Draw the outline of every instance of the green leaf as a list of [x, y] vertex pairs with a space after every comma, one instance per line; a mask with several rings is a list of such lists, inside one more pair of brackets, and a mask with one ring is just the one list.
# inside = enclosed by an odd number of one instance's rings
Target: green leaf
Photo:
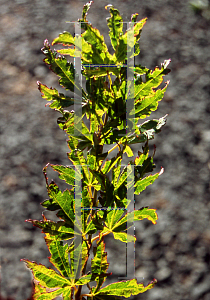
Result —
[[160, 175], [163, 173], [164, 169], [162, 168], [160, 172], [153, 175], [150, 175], [142, 179], [137, 180], [134, 186], [136, 187], [134, 188], [136, 188], [134, 193], [138, 195], [139, 194], [144, 190], [145, 190], [147, 186], [151, 185], [159, 176]]
[[113, 232], [114, 238], [123, 242], [129, 243], [127, 242], [132, 242], [136, 241], [136, 238], [133, 236], [129, 234], [122, 232]]
[[81, 92], [82, 92], [83, 96], [87, 97], [86, 96], [85, 92], [81, 88], [78, 83], [78, 74], [76, 74], [73, 64], [68, 62], [64, 57], [60, 57], [56, 58], [56, 52], [52, 52], [50, 48], [50, 46], [47, 40], [45, 40], [43, 49], [42, 50], [43, 54], [47, 57], [43, 60], [46, 64], [50, 65], [50, 69], [54, 72], [60, 77], [59, 84], [67, 90], [74, 92], [74, 85], [80, 96]]
[[95, 225], [92, 220], [91, 220], [86, 227], [85, 233], [83, 234], [93, 234], [97, 232], [97, 229]]
[[93, 218], [92, 217], [92, 222], [93, 222], [97, 229], [98, 230], [102, 230], [104, 229], [104, 225], [102, 225], [106, 218], [107, 214], [106, 210], [104, 210], [98, 209], [100, 210], [96, 210], [96, 211]]
[[129, 177], [132, 171], [130, 167], [129, 170], [128, 174], [127, 172], [127, 167], [124, 167], [121, 173], [120, 174], [120, 175], [116, 184], [114, 184], [114, 187], [115, 191], [117, 190], [127, 183], [127, 177]]
[[169, 81], [168, 81], [164, 89], [159, 89], [155, 92], [149, 96], [147, 96], [140, 101], [138, 102], [137, 100], [135, 107], [135, 117], [139, 117], [139, 118], [143, 119], [151, 114], [151, 112], [157, 110], [158, 105], [159, 103], [163, 98], [165, 92], [169, 83]]
[[83, 63], [89, 63], [89, 59], [90, 53], [93, 53], [91, 45], [87, 43], [84, 39], [81, 39], [81, 37], [76, 37], [74, 41], [74, 48], [70, 48], [62, 49], [57, 50], [57, 52], [63, 55], [68, 55], [74, 57], [81, 57]]
[[134, 161], [134, 164], [137, 166], [142, 166], [142, 165], [144, 162], [148, 157], [149, 152], [148, 141], [145, 146], [143, 148], [143, 153], [139, 151], [138, 150], [138, 155], [140, 155], [136, 157]]
[[74, 185], [75, 175], [75, 170], [73, 168], [65, 166], [59, 165], [52, 165], [51, 163], [50, 167], [51, 166], [53, 170], [57, 171], [60, 175], [59, 176], [60, 179], [64, 180], [67, 184], [72, 185]]
[[130, 297], [132, 295], [137, 295], [146, 291], [154, 287], [154, 286], [157, 281], [155, 280], [153, 281], [145, 287], [144, 286], [142, 283], [138, 284], [136, 279], [132, 279], [132, 280], [118, 282], [110, 284], [100, 290], [97, 294], [102, 294], [118, 296], [122, 296], [126, 298]]
[[101, 136], [101, 142], [105, 144], [113, 144], [117, 143], [122, 139], [122, 135], [125, 135], [126, 133], [126, 129], [119, 130], [117, 129], [110, 129], [110, 124], [105, 125], [108, 126], [105, 128], [109, 127], [109, 128], [106, 133]]
[[75, 216], [74, 209], [74, 192], [69, 190], [66, 190], [62, 193], [61, 191], [58, 193], [54, 195], [54, 199], [56, 202], [60, 207], [63, 211], [70, 221], [72, 223], [74, 223]]
[[90, 176], [89, 172], [88, 171], [87, 162], [84, 156], [83, 157], [83, 152], [80, 150], [76, 150], [78, 151], [72, 151], [72, 152], [67, 154], [69, 158], [75, 166], [81, 166], [84, 172], [85, 177], [83, 178], [88, 181], [88, 180]]
[[93, 142], [93, 138], [89, 130], [83, 121], [82, 122], [82, 126], [81, 131], [78, 126], [75, 126], [80, 123], [80, 119], [77, 120], [77, 124], [75, 118], [74, 116], [72, 120], [73, 122], [70, 124], [67, 123], [67, 128], [66, 133], [70, 135], [74, 135], [74, 136], [79, 138], [77, 139], [84, 140], [86, 142], [92, 143]]
[[[66, 296], [70, 297], [71, 293], [71, 287], [59, 288], [54, 288], [52, 289], [48, 288], [44, 288], [39, 285], [35, 284], [35, 291], [33, 295], [33, 299], [40, 300], [52, 300], [56, 298], [54, 297], [61, 295], [61, 293], [63, 297]], [[64, 298], [65, 300], [70, 298]]]
[[[110, 232], [114, 229], [117, 222], [118, 222], [122, 215], [124, 211], [121, 209], [113, 209], [110, 211], [108, 211], [107, 217], [107, 221], [106, 219], [105, 223]], [[106, 227], [104, 231], [107, 231]]]
[[55, 89], [49, 88], [45, 85], [40, 83], [41, 82], [37, 81], [38, 87], [40, 91], [42, 94], [42, 98], [47, 100], [48, 101], [52, 101], [51, 103], [45, 104], [47, 105], [49, 104], [50, 108], [51, 108], [60, 112], [63, 113], [63, 111], [62, 109], [73, 105], [75, 103], [82, 103], [83, 107], [86, 103], [84, 102], [80, 102], [82, 101], [63, 95], [65, 94], [60, 93]]
[[[88, 104], [83, 103], [82, 110], [82, 115], [80, 116], [76, 115], [74, 110], [70, 112], [66, 110], [60, 111], [63, 115], [63, 117], [59, 117], [57, 121], [59, 127], [67, 133], [72, 141], [73, 141], [74, 147], [75, 149], [79, 149], [79, 147], [83, 147], [82, 142], [84, 143], [84, 142], [88, 145], [92, 145], [93, 143], [93, 138], [88, 128], [85, 124], [83, 120], [82, 120], [88, 109]], [[82, 124], [81, 128], [77, 125], [81, 123], [83, 123]]]
[[42, 264], [38, 264], [35, 262], [30, 262], [30, 261], [26, 259], [22, 259], [26, 264], [28, 268], [32, 270], [34, 280], [38, 281], [43, 287], [51, 288], [62, 287], [71, 286], [71, 282], [65, 278], [56, 273], [54, 270], [47, 268], [43, 265]]
[[46, 99], [47, 101], [51, 101], [55, 99], [55, 98], [59, 96], [59, 94], [57, 90], [56, 89], [48, 88], [46, 85], [42, 84], [38, 81], [37, 80], [38, 88], [42, 94], [42, 98]]
[[106, 17], [107, 23], [107, 24], [110, 30], [109, 33], [110, 38], [113, 49], [116, 50], [119, 38], [123, 33], [123, 20], [119, 12], [113, 5], [110, 4], [105, 7], [106, 9], [109, 8], [109, 10], [111, 17], [107, 18]]
[[63, 33], [59, 34], [59, 37], [55, 38], [52, 43], [52, 45], [57, 44], [70, 45], [74, 45], [74, 39], [72, 35], [68, 32], [64, 31]]
[[85, 275], [81, 277], [77, 280], [75, 282], [76, 285], [84, 285], [91, 281], [92, 279], [92, 275], [90, 274], [86, 275]]
[[148, 73], [149, 71], [149, 69], [140, 65], [135, 65], [135, 67], [134, 71], [136, 74], [143, 75]]
[[109, 54], [107, 46], [105, 43], [104, 38], [100, 33], [98, 29], [94, 28], [90, 25], [87, 25], [86, 30], [82, 35], [82, 39], [83, 39], [88, 43], [91, 45], [91, 51], [86, 51], [86, 53], [82, 51], [82, 57], [85, 62], [92, 64], [108, 64], [112, 63], [112, 56]]
[[87, 21], [86, 17], [91, 5], [93, 2], [94, 1], [90, 1], [84, 5], [83, 8], [82, 17], [82, 21], [85, 21], [83, 22]]
[[[134, 44], [133, 47], [139, 39], [140, 37], [140, 33], [143, 27], [147, 20], [147, 18], [145, 18], [135, 24], [135, 25], [132, 30], [129, 28], [126, 32], [126, 33], [120, 36], [118, 44], [116, 48], [116, 50], [113, 56], [113, 59], [116, 60], [116, 64], [118, 64], [125, 61], [127, 58], [127, 45], [128, 41], [126, 40], [133, 40]], [[130, 36], [134, 33], [134, 37]], [[132, 47], [132, 45], [130, 46]], [[132, 48], [130, 49], [132, 50]], [[131, 56], [132, 58], [132, 55]]]
[[58, 240], [57, 237], [53, 236], [52, 237], [50, 233], [46, 233], [45, 238], [46, 243], [51, 254], [49, 261], [55, 266], [58, 271], [59, 269], [60, 274], [66, 278], [70, 278], [71, 276], [71, 270], [69, 264], [69, 260], [67, 251], [68, 245], [68, 244], [63, 245], [63, 242]]
[[35, 226], [41, 228], [43, 233], [48, 233], [51, 235], [56, 237], [58, 241], [59, 240], [66, 240], [71, 239], [75, 236], [73, 235], [81, 235], [79, 228], [75, 228], [75, 230], [73, 225], [71, 225], [67, 224], [63, 221], [54, 222], [49, 220], [43, 221], [31, 220], [27, 220], [27, 221], [32, 223]]
[[164, 126], [165, 124], [167, 115], [166, 115], [158, 120], [157, 119], [149, 120], [147, 121], [142, 124], [136, 126], [136, 130], [132, 134], [127, 137], [127, 143], [130, 144], [146, 142], [147, 141], [154, 138], [154, 134], [156, 133], [156, 134], [160, 132], [163, 125]]
[[83, 75], [87, 77], [86, 78], [100, 77], [108, 75], [106, 74], [108, 73], [119, 77], [120, 71], [121, 70], [114, 65], [111, 67], [101, 67], [88, 66], [84, 66]]
[[[98, 246], [93, 248], [94, 257], [91, 262], [91, 268], [93, 275], [94, 279], [97, 283], [97, 287], [96, 290], [99, 290], [100, 286], [101, 287], [107, 276], [106, 272], [109, 266], [109, 263], [107, 263], [107, 254], [105, 251], [105, 245], [103, 241], [101, 240], [99, 241], [98, 241], [97, 245]], [[99, 276], [102, 275], [104, 276]]]
[[136, 238], [124, 232], [118, 232], [122, 230], [122, 231], [125, 230], [131, 226], [133, 225], [131, 223], [130, 226], [127, 226], [127, 221], [131, 221], [131, 215], [129, 215], [129, 219], [126, 218], [126, 216], [121, 219], [122, 216], [124, 211], [123, 209], [113, 209], [107, 213], [107, 220], [105, 220], [106, 228], [105, 226], [102, 232], [105, 234], [109, 233], [108, 232], [113, 233], [114, 238], [119, 240], [123, 242], [132, 242], [136, 240]]
[[126, 153], [128, 157], [130, 157], [134, 156], [132, 149], [131, 150], [130, 146], [126, 145], [124, 151], [123, 149], [124, 152], [122, 153]]
[[119, 160], [117, 164], [117, 167], [112, 169], [112, 182], [114, 186], [115, 187], [116, 187], [118, 183], [118, 179], [120, 175], [121, 169], [121, 161]]
[[60, 207], [57, 203], [53, 202], [53, 199], [47, 199], [45, 200], [40, 204], [48, 210], [53, 211], [60, 209]]
[[86, 281], [86, 279], [89, 283], [90, 279], [88, 275], [88, 277], [85, 277], [79, 281], [78, 281], [82, 277], [81, 274], [82, 270], [88, 259], [88, 246], [86, 242], [83, 240], [82, 242], [81, 238], [76, 237], [76, 238], [69, 247], [68, 250], [69, 254], [70, 252], [70, 257], [71, 273], [74, 279], [75, 283], [75, 285], [77, 285], [76, 280], [80, 286], [83, 280]]
[[149, 120], [140, 125], [138, 125], [139, 131], [142, 133], [146, 133], [149, 140], [150, 139], [154, 138], [154, 133], [159, 133], [161, 131], [162, 125], [163, 127], [166, 123], [166, 119], [167, 115], [165, 115], [165, 116], [159, 119], [155, 119]]
[[103, 174], [107, 174], [112, 168], [113, 170], [113, 168], [116, 164], [117, 162], [118, 164], [119, 160], [122, 160], [122, 157], [118, 156], [117, 157], [113, 157], [112, 159], [108, 161], [108, 160], [106, 161], [101, 169], [101, 172], [102, 170]]
[[127, 182], [127, 167], [124, 167], [124, 168], [119, 177], [117, 181], [117, 182], [114, 183], [114, 188], [115, 190], [119, 189], [122, 185], [123, 184], [126, 182]]
[[[55, 196], [59, 193], [61, 193], [58, 186], [56, 185], [54, 181], [52, 181], [49, 185], [47, 182], [47, 191], [50, 198], [50, 199], [45, 200], [42, 204], [42, 206], [46, 207], [48, 210], [53, 211], [59, 209], [61, 209], [60, 208], [59, 204], [55, 201]], [[46, 171], [47, 166], [48, 168], [48, 163], [47, 165], [43, 170], [43, 171], [46, 177], [47, 176]]]
[[156, 222], [158, 218], [156, 211], [156, 209], [150, 209], [146, 207], [142, 208], [138, 210], [135, 210], [134, 213], [134, 221], [141, 220], [145, 219], [146, 218], [154, 224], [156, 224]]
[[155, 165], [153, 162], [153, 157], [151, 157], [149, 156], [148, 158], [144, 160], [141, 166], [136, 166], [135, 171], [135, 175], [136, 175], [138, 179], [142, 179], [145, 173], [152, 172], [156, 166]]
[[[112, 183], [110, 182], [108, 178], [107, 178], [105, 182], [105, 187], [103, 191], [101, 189], [99, 199], [100, 204], [104, 207], [112, 207], [114, 204], [114, 187]], [[103, 189], [103, 184], [102, 187]]]
[[[158, 102], [162, 100], [163, 97], [169, 82], [169, 80], [167, 83], [165, 87], [165, 88], [154, 91], [154, 89], [158, 87], [162, 82], [163, 80], [163, 76], [164, 76], [170, 72], [170, 70], [166, 68], [170, 62], [170, 58], [162, 64], [161, 68], [160, 70], [157, 66], [153, 72], [147, 69], [146, 70], [146, 82], [143, 82], [141, 77], [137, 75], [137, 79], [135, 81], [134, 90], [135, 100], [136, 98], [135, 107], [135, 117], [145, 118], [145, 117], [150, 115], [152, 111], [156, 110], [158, 105]], [[140, 69], [140, 74], [145, 73], [145, 68], [144, 70]]]
[[88, 295], [87, 300], [116, 300], [123, 299], [115, 296], [114, 296], [99, 294], [100, 295], [96, 295], [89, 297]]
[[90, 169], [95, 169], [96, 167], [96, 157], [95, 156], [88, 153], [87, 158], [87, 163]]

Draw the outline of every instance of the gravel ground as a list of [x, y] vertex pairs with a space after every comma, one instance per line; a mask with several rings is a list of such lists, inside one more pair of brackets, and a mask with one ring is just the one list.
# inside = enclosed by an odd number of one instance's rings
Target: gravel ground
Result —
[[[166, 59], [171, 58], [171, 72], [166, 79], [170, 79], [170, 84], [157, 112], [152, 115], [156, 118], [169, 114], [167, 124], [153, 142], [157, 147], [155, 161], [158, 171], [162, 165], [165, 169], [164, 174], [149, 188], [136, 198], [136, 209], [146, 205], [157, 209], [159, 220], [155, 226], [146, 221], [139, 222], [136, 228], [136, 274], [138, 281], [146, 284], [154, 278], [158, 280], [157, 287], [134, 299], [151, 300], [169, 299], [178, 300], [210, 300], [210, 205], [209, 198], [210, 102], [209, 98], [210, 88], [210, 9], [206, 6], [196, 14], [187, 0], [145, 0], [139, 1], [121, 0], [113, 0], [112, 4], [123, 14], [124, 21], [129, 21], [131, 14], [139, 12], [139, 19], [149, 17], [143, 30], [140, 45], [141, 51], [140, 58], [136, 62], [153, 69]], [[50, 266], [48, 259], [49, 253], [39, 229], [24, 221], [28, 219], [41, 219], [42, 208], [40, 204], [47, 196], [42, 168], [48, 163], [68, 165], [66, 137], [56, 124], [57, 113], [50, 110], [41, 97], [36, 84], [37, 79], [48, 86], [57, 87], [57, 79], [42, 62], [43, 56], [40, 50], [46, 37], [50, 43], [60, 32], [67, 30], [73, 33], [73, 26], [64, 21], [76, 21], [80, 16], [85, 1], [15, 0], [0, 0], [0, 45], [1, 49], [0, 54], [0, 103], [1, 145], [0, 168], [2, 181], [1, 186], [0, 234], [1, 254], [1, 286], [0, 299], [21, 300], [29, 298], [31, 293], [31, 278], [30, 273], [19, 259], [26, 258]], [[110, 282], [123, 275], [125, 268], [118, 259], [125, 255], [125, 248], [107, 237], [107, 246], [108, 258], [113, 275]], [[108, 43], [108, 31], [105, 18], [110, 14], [103, 8], [109, 3], [103, 0], [95, 0], [88, 14], [88, 20], [103, 33]], [[58, 180], [52, 172], [53, 179]]]

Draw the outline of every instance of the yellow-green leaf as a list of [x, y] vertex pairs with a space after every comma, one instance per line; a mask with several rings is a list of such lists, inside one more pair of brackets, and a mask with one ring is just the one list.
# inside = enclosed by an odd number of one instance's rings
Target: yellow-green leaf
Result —
[[126, 145], [124, 151], [127, 155], [128, 157], [132, 157], [134, 155], [132, 150], [130, 146]]
[[59, 34], [59, 37], [55, 38], [52, 43], [52, 45], [56, 44], [71, 45], [73, 44], [74, 46], [74, 39], [72, 35], [68, 32], [64, 31], [63, 33]]
[[153, 175], [150, 175], [142, 179], [137, 180], [134, 186], [135, 187], [135, 191], [134, 193], [138, 195], [139, 194], [144, 190], [145, 190], [147, 186], [151, 185], [159, 176], [160, 173], [157, 173]]
[[133, 236], [124, 232], [115, 232], [113, 231], [114, 238], [123, 242], [132, 242], [136, 241], [136, 238]]
[[154, 286], [157, 281], [155, 280], [153, 281], [145, 287], [144, 286], [142, 283], [138, 284], [136, 279], [132, 279], [132, 280], [118, 282], [107, 285], [105, 288], [99, 289], [101, 290], [97, 293], [95, 294], [101, 294], [110, 295], [119, 296], [127, 298], [131, 296], [132, 295], [137, 295], [141, 293], [145, 292], [150, 289], [154, 287]]
[[41, 264], [37, 264], [36, 262], [30, 262], [30, 261], [26, 259], [23, 259], [21, 260], [26, 262], [27, 267], [31, 269], [33, 273], [34, 280], [38, 281], [41, 286], [48, 288], [54, 288], [58, 287], [63, 288], [61, 287], [71, 286], [71, 282], [69, 280], [62, 276], [58, 274], [53, 270], [45, 267], [45, 266]]
[[138, 210], [136, 210], [134, 212], [134, 221], [141, 220], [145, 219], [145, 218], [152, 222], [154, 224], [156, 224], [156, 222], [158, 218], [156, 211], [156, 209], [150, 209], [146, 207]]

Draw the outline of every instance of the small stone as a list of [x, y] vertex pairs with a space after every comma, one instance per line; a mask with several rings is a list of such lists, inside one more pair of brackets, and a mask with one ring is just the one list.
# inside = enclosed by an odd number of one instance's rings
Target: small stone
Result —
[[166, 267], [164, 267], [162, 268], [156, 272], [155, 277], [156, 277], [158, 281], [162, 281], [167, 279], [171, 276], [172, 272], [170, 268]]
[[204, 281], [199, 284], [195, 285], [193, 289], [192, 290], [191, 296], [191, 300], [197, 300], [201, 299], [201, 298], [205, 293], [209, 291], [210, 287], [209, 285], [210, 277], [210, 276], [206, 276], [208, 277], [205, 277]]
[[210, 292], [205, 295], [203, 300], [209, 300], [210, 298]]

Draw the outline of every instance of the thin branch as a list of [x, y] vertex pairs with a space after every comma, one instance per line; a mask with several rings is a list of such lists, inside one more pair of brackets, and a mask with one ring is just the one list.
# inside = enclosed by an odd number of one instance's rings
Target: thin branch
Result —
[[[100, 235], [99, 235], [95, 237], [91, 240], [91, 244], [94, 242], [92, 241], [96, 241], [95, 240], [100, 238]], [[109, 234], [110, 232], [111, 234], [111, 231], [107, 231], [109, 232], [102, 233], [102, 237], [103, 237]]]

